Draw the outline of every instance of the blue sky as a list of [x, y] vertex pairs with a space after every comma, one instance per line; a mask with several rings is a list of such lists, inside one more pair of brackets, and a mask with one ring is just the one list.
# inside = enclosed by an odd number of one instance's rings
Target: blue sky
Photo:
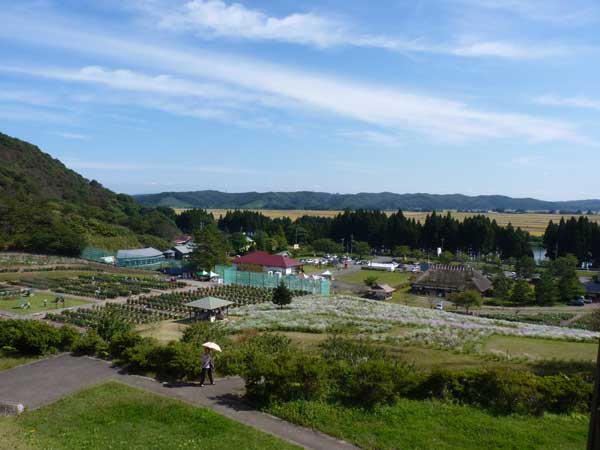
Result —
[[501, 194], [559, 200], [600, 197], [600, 32], [600, 4], [595, 0], [323, 0], [319, 1], [197, 0], [0, 0], [0, 131], [33, 142], [75, 170], [119, 192], [134, 193], [212, 189], [227, 191], [310, 190], [351, 193], [379, 191], [481, 194]]

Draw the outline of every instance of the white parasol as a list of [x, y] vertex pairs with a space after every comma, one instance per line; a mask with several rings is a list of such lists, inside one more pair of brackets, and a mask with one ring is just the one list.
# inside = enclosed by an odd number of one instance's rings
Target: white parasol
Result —
[[218, 344], [211, 342], [207, 342], [201, 345], [204, 347], [209, 348], [216, 351], [221, 352], [222, 352], [221, 348]]

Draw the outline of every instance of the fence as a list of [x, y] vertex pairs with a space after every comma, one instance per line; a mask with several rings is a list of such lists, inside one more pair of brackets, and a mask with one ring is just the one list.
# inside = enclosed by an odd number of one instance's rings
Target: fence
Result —
[[318, 295], [329, 295], [330, 291], [330, 282], [326, 279], [306, 279], [293, 275], [281, 275], [264, 273], [237, 271], [234, 267], [230, 266], [216, 265], [215, 271], [223, 281], [225, 285], [233, 284], [258, 287], [273, 288], [278, 286], [281, 281], [291, 290], [296, 290]]

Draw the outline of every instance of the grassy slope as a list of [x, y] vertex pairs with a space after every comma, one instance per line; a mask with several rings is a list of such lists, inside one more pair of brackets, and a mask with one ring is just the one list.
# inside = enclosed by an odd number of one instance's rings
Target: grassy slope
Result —
[[497, 351], [506, 352], [512, 356], [527, 356], [534, 359], [553, 359], [570, 360], [595, 361], [598, 349], [598, 344], [594, 343], [573, 342], [545, 339], [524, 338], [511, 336], [492, 336], [486, 342], [484, 346], [484, 351]]
[[360, 285], [364, 285], [364, 280], [369, 276], [377, 277], [377, 282], [388, 284], [393, 287], [409, 282], [412, 276], [410, 273], [396, 272], [391, 272], [372, 270], [362, 270], [347, 275], [343, 275], [336, 278], [339, 280], [351, 284]]
[[[44, 294], [38, 292], [29, 297], [25, 297], [11, 300], [0, 299], [0, 310], [2, 310], [17, 314], [30, 314], [45, 311], [51, 311], [57, 308], [57, 305], [52, 302], [56, 296], [49, 294]], [[85, 301], [66, 296], [62, 296], [66, 299], [64, 305], [58, 306], [58, 308], [78, 306], [89, 303]], [[26, 309], [21, 309], [20, 306], [23, 302], [30, 302], [32, 308]], [[47, 306], [45, 308], [43, 302], [44, 298], [48, 300]]]
[[75, 449], [98, 450], [142, 450], [213, 449], [284, 450], [297, 448], [276, 438], [233, 421], [204, 408], [198, 408], [173, 400], [138, 390], [115, 382], [111, 382], [81, 392], [38, 410], [26, 413], [20, 417], [0, 420], [0, 433], [6, 434], [0, 443], [0, 448], [14, 448], [11, 443], [25, 443], [24, 448], [32, 450], [70, 450]]
[[418, 401], [401, 399], [393, 406], [377, 408], [371, 411], [341, 407], [314, 402], [297, 402], [271, 407], [270, 412], [289, 421], [312, 427], [349, 441], [365, 449], [457, 450], [482, 449], [506, 450], [520, 449], [574, 450], [584, 448], [588, 424], [587, 417], [547, 416], [543, 417], [495, 416], [474, 408], [433, 401]]

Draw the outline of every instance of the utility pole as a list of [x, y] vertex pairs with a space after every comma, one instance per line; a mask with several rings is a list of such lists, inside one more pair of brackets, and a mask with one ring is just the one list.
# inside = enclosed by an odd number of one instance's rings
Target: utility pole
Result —
[[353, 238], [353, 234], [351, 234], [350, 239], [350, 256], [352, 256], [352, 250]]

